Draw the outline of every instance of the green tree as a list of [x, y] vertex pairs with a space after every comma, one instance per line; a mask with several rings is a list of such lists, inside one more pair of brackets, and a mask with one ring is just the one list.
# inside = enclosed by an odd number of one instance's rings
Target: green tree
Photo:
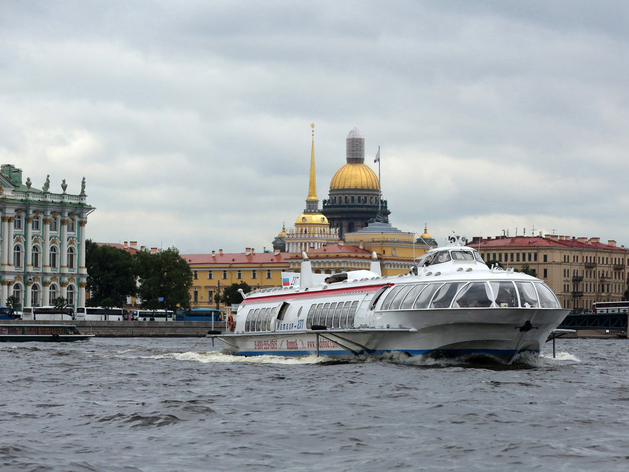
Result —
[[193, 283], [192, 272], [187, 261], [180, 256], [178, 250], [173, 247], [158, 253], [151, 253], [147, 251], [138, 251], [135, 255], [139, 280], [138, 294], [142, 301], [142, 306], [150, 310], [162, 309], [166, 308], [174, 312], [179, 308], [191, 309], [190, 292]]
[[6, 304], [7, 307], [13, 309], [13, 311], [20, 311], [21, 307], [21, 302], [20, 298], [14, 295], [10, 295], [12, 296], [7, 297]]
[[52, 300], [52, 304], [57, 310], [61, 311], [67, 307], [68, 307], [68, 302], [66, 298], [62, 297], [58, 297]]
[[243, 299], [242, 296], [238, 290], [242, 289], [244, 293], [249, 293], [253, 288], [245, 282], [243, 281], [238, 284], [235, 283], [225, 288], [221, 297], [220, 296], [220, 300], [224, 305], [229, 306], [239, 304], [241, 303]]
[[531, 269], [529, 264], [528, 263], [524, 263], [526, 264], [523, 264], [521, 269], [522, 270], [518, 271], [528, 275], [535, 276], [536, 276], [536, 273], [534, 269]]
[[137, 291], [136, 277], [137, 273], [135, 260], [131, 254], [124, 250], [106, 245], [99, 245], [88, 240], [86, 244], [86, 265], [88, 273], [87, 284], [87, 289], [91, 297], [86, 301], [87, 306], [118, 307], [125, 305], [128, 296], [134, 296]]

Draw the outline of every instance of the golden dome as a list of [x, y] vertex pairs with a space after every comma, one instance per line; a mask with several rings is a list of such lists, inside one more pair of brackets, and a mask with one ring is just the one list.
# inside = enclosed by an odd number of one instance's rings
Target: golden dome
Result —
[[377, 177], [374, 171], [365, 164], [353, 163], [348, 163], [338, 170], [332, 179], [330, 186], [330, 190], [347, 189], [363, 189], [378, 190], [379, 186]]
[[327, 218], [323, 214], [319, 213], [304, 213], [298, 217], [295, 224], [298, 225], [303, 225], [308, 224], [313, 225], [329, 225]]
[[281, 232], [278, 235], [278, 237], [282, 238], [286, 237], [286, 232], [285, 225], [283, 222], [283, 227]]
[[424, 233], [421, 236], [421, 238], [426, 239], [432, 239], [432, 237], [431, 235], [427, 233], [427, 225], [425, 225]]

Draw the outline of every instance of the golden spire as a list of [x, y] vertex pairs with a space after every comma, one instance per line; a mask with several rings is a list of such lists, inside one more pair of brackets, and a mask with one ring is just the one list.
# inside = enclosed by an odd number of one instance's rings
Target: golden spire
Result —
[[312, 139], [311, 162], [310, 170], [309, 189], [309, 193], [306, 202], [316, 201], [318, 204], [318, 199], [316, 193], [316, 186], [315, 163], [314, 136], [314, 131], [315, 125], [311, 123], [312, 133]]

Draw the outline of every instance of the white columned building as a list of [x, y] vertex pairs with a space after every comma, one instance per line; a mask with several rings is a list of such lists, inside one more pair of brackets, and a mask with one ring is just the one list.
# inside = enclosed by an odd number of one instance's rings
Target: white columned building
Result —
[[22, 171], [9, 163], [0, 166], [0, 212], [1, 216], [0, 235], [1, 240], [0, 251], [0, 304], [6, 305], [8, 297], [17, 296], [21, 307], [50, 305], [53, 298], [63, 296], [74, 308], [85, 305], [87, 272], [85, 261], [86, 229], [88, 215], [95, 209], [87, 203], [85, 191], [85, 179], [76, 185], [77, 192], [73, 194], [67, 193], [68, 186], [64, 179], [59, 186], [60, 192], [51, 189], [49, 176], [40, 188], [33, 188], [31, 179], [22, 180]]

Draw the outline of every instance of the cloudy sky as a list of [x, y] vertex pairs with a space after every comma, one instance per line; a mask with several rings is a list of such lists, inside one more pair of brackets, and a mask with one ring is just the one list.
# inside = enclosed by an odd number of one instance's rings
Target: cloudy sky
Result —
[[40, 189], [49, 173], [53, 192], [67, 179], [69, 193], [79, 193], [81, 178], [86, 176], [88, 202], [96, 208], [87, 226], [91, 239], [104, 242], [136, 240], [147, 247], [178, 247], [181, 253], [242, 252], [247, 247], [268, 248], [284, 222], [291, 227], [304, 208], [308, 189], [311, 125], [315, 122], [318, 198], [327, 198], [331, 177], [345, 162], [345, 137], [356, 126], [366, 136], [366, 161], [377, 172], [373, 158], [381, 145], [383, 194], [391, 210], [390, 223], [405, 231], [423, 232], [424, 223], [440, 244], [453, 231], [468, 237], [537, 232], [611, 239], [629, 247], [627, 215], [629, 204], [629, 87], [629, 2], [612, 0], [514, 1], [255, 1], [3, 0], [0, 4], [0, 162], [16, 164]]

